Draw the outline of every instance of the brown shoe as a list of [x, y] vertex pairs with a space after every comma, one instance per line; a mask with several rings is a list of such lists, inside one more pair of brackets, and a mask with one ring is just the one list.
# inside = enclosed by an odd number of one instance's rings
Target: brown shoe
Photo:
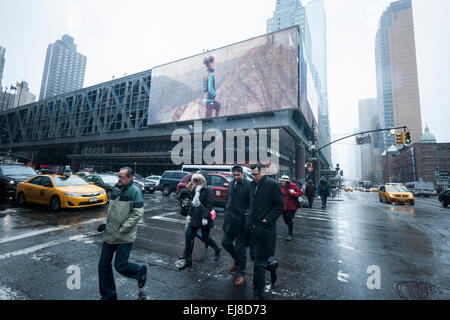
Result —
[[245, 281], [245, 280], [244, 276], [238, 276], [235, 281], [234, 284], [234, 285], [238, 287], [243, 285]]
[[233, 264], [229, 270], [231, 271], [229, 272], [234, 272], [235, 271], [237, 267], [236, 264]]

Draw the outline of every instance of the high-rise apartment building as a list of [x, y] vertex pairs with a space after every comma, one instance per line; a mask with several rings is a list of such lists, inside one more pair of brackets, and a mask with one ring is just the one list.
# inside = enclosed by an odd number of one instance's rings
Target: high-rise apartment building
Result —
[[[377, 85], [378, 121], [379, 128], [407, 126], [411, 133], [412, 143], [418, 142], [422, 134], [422, 128], [420, 104], [417, 69], [414, 30], [411, 0], [400, 0], [391, 4], [383, 14], [380, 20], [376, 37], [376, 63]], [[384, 151], [395, 143], [395, 137], [386, 132], [382, 134], [381, 144]]]
[[73, 38], [67, 35], [63, 35], [61, 40], [58, 40], [54, 43], [49, 44], [47, 51], [39, 99], [40, 100], [44, 99], [68, 92], [77, 90], [83, 88], [84, 78], [87, 58], [83, 55], [77, 52], [77, 47]]

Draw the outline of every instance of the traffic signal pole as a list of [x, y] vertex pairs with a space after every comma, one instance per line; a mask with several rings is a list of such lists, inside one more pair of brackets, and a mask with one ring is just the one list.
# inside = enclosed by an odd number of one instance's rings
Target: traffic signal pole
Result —
[[318, 164], [319, 162], [316, 156], [320, 150], [331, 145], [332, 144], [351, 137], [365, 134], [370, 133], [386, 131], [401, 129], [403, 128], [402, 137], [406, 138], [402, 141], [408, 144], [412, 141], [411, 140], [410, 135], [408, 131], [406, 126], [380, 129], [361, 132], [344, 137], [331, 142], [321, 147], [316, 149], [315, 144], [315, 127], [313, 122], [312, 129], [313, 132], [312, 137], [312, 147], [311, 145], [312, 165], [313, 170], [311, 173], [311, 180], [317, 185], [316, 177], [317, 167], [316, 163]]
[[316, 153], [318, 152], [324, 148], [329, 146], [332, 144], [340, 141], [351, 137], [368, 133], [372, 133], [377, 132], [387, 131], [399, 129], [404, 129], [406, 132], [407, 127], [406, 126], [402, 126], [402, 127], [389, 128], [366, 131], [350, 135], [339, 139], [331, 142], [323, 146], [316, 150], [316, 152], [313, 148], [313, 152], [314, 154], [314, 150]]

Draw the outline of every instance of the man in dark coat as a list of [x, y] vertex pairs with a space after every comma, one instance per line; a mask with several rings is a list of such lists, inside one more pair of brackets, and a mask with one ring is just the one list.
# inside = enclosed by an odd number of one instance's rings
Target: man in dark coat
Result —
[[227, 199], [225, 210], [225, 216], [223, 226], [223, 230], [222, 245], [228, 253], [232, 256], [234, 263], [230, 270], [231, 271], [236, 271], [237, 276], [234, 282], [235, 286], [241, 286], [245, 283], [246, 264], [247, 256], [245, 244], [245, 220], [248, 213], [250, 202], [250, 182], [244, 176], [242, 166], [235, 166], [232, 168], [233, 178], [228, 188]]
[[284, 210], [284, 202], [281, 188], [278, 182], [264, 175], [261, 164], [252, 166], [252, 175], [254, 179], [251, 185], [251, 196], [249, 221], [250, 221], [249, 239], [250, 253], [251, 258], [254, 262], [254, 267], [253, 288], [254, 298], [260, 300], [264, 299], [265, 275], [267, 268], [269, 256], [270, 257], [275, 255], [276, 232], [276, 224], [277, 220], [282, 214]]
[[317, 191], [319, 196], [321, 197], [322, 203], [322, 209], [326, 208], [327, 200], [328, 197], [331, 196], [331, 189], [330, 185], [326, 179], [326, 177], [324, 176], [322, 176], [318, 185]]

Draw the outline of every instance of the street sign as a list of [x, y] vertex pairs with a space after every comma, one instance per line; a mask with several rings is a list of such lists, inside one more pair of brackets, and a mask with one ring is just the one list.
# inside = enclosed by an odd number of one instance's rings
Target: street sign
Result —
[[316, 161], [319, 159], [316, 157], [311, 157], [313, 158], [309, 158], [306, 160], [311, 162], [312, 161]]
[[362, 136], [356, 137], [356, 141], [358, 145], [368, 144], [372, 142], [371, 136], [369, 135], [365, 135], [367, 136]]

